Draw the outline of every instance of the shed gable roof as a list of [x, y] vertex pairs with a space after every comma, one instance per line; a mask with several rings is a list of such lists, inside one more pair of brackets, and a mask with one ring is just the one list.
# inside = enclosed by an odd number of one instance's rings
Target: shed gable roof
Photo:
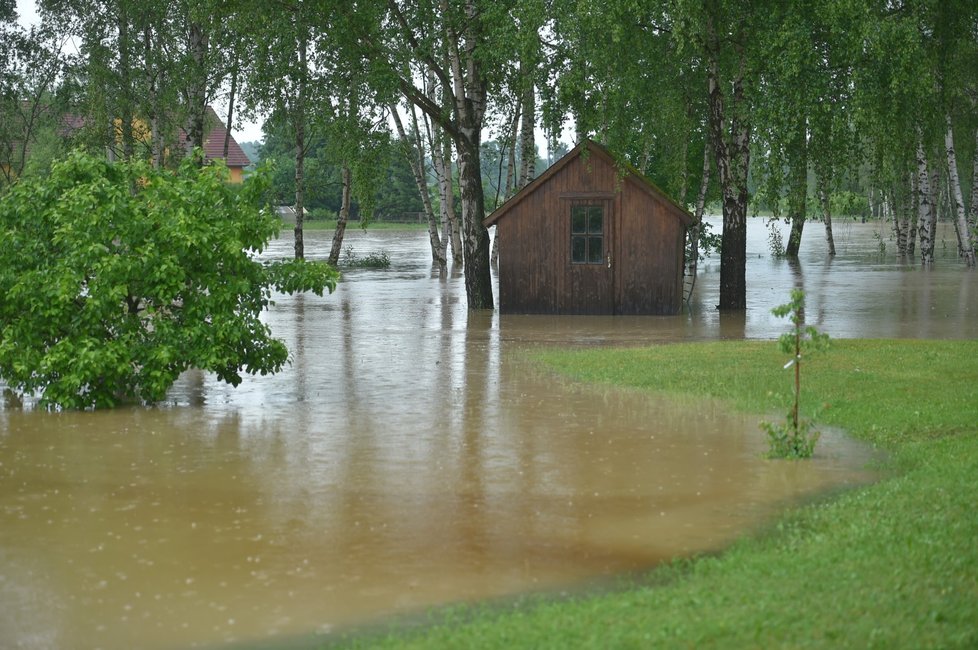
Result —
[[608, 164], [626, 172], [622, 182], [629, 181], [638, 189], [662, 201], [672, 208], [672, 212], [688, 227], [693, 221], [692, 215], [632, 165], [618, 162], [607, 148], [589, 139], [585, 139], [555, 163], [542, 174], [528, 184], [484, 219], [483, 224], [486, 227], [492, 226], [509, 213], [513, 208], [538, 190], [569, 164], [583, 154], [586, 148], [590, 155], [596, 156]]

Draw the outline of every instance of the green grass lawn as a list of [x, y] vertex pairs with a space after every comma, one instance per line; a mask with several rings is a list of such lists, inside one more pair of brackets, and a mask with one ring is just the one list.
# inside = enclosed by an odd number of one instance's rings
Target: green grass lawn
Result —
[[[847, 429], [852, 435], [889, 450], [889, 479], [795, 509], [763, 531], [746, 537], [719, 555], [679, 560], [620, 590], [565, 599], [530, 597], [507, 604], [455, 609], [433, 614], [430, 625], [384, 635], [375, 632], [340, 640], [341, 646], [413, 648], [978, 648], [978, 341], [906, 341], [838, 340], [803, 366], [802, 391], [803, 414], [819, 406], [821, 423]], [[758, 413], [785, 412], [790, 398], [791, 376], [780, 368], [785, 360], [774, 342], [723, 342], [622, 350], [551, 351], [539, 354], [539, 361], [559, 375], [586, 382], [602, 382], [662, 392], [723, 398], [734, 408]]]

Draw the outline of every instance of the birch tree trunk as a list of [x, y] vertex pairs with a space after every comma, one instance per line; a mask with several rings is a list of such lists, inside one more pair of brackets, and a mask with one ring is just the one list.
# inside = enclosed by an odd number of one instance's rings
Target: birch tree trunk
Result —
[[206, 75], [205, 62], [208, 46], [208, 37], [200, 24], [196, 22], [191, 22], [189, 28], [189, 36], [188, 45], [193, 61], [193, 68], [188, 89], [188, 149], [191, 150], [196, 147], [203, 147], [204, 141], [204, 122], [206, 106]]
[[[503, 193], [504, 201], [511, 197], [517, 191], [521, 174], [517, 169], [517, 163], [516, 146], [518, 125], [520, 125], [523, 107], [521, 99], [516, 105], [513, 118], [509, 123], [509, 130], [505, 137], [501, 139], [501, 145], [505, 147], [505, 155], [500, 150], [500, 162], [501, 168], [505, 158], [505, 183], [500, 183], [503, 187]], [[491, 249], [490, 262], [494, 265], [498, 264], [498, 254], [499, 237], [494, 235]], [[494, 228], [495, 235], [498, 235], [498, 228]]]
[[801, 240], [806, 217], [807, 181], [807, 139], [805, 119], [802, 118], [796, 128], [791, 146], [792, 154], [789, 159], [790, 171], [790, 189], [788, 210], [791, 223], [791, 228], [787, 245], [785, 249], [785, 256], [789, 258], [797, 258], [799, 253]]
[[299, 63], [294, 110], [294, 126], [296, 153], [295, 158], [295, 204], [294, 251], [296, 260], [304, 258], [303, 224], [304, 218], [304, 170], [305, 144], [305, 107], [307, 52], [307, 33], [305, 27], [300, 25], [298, 39], [298, 51]]
[[893, 229], [895, 235], [898, 254], [905, 257], [907, 253], [907, 236], [909, 229], [909, 219], [908, 202], [904, 200], [899, 203], [895, 210]]
[[[404, 43], [415, 54], [419, 54], [425, 63], [438, 77], [451, 107], [450, 114], [444, 110], [445, 106], [434, 103], [416, 85], [413, 77], [401, 75], [399, 69], [393, 72], [406, 99], [422, 110], [452, 138], [459, 159], [459, 182], [462, 207], [462, 248], [467, 302], [469, 309], [492, 309], [493, 305], [488, 231], [482, 222], [485, 215], [480, 156], [481, 135], [486, 111], [488, 84], [479, 51], [491, 46], [483, 32], [485, 16], [474, 0], [465, 0], [460, 7], [450, 7], [448, 0], [440, 0], [432, 17], [440, 22], [439, 30], [444, 38], [444, 47], [441, 51], [447, 62], [447, 69], [441, 67], [432, 52], [423, 48], [400, 4], [394, 0], [388, 0], [387, 9], [395, 25], [403, 32]], [[428, 8], [436, 8], [433, 2]]]
[[922, 144], [918, 142], [917, 154], [918, 176], [917, 182], [918, 198], [918, 220], [920, 236], [921, 260], [922, 265], [933, 265], [935, 220], [933, 218], [936, 212], [933, 208], [930, 178], [927, 161]]
[[973, 240], [968, 225], [957, 167], [956, 155], [953, 140], [953, 133], [950, 115], [946, 115], [945, 149], [947, 154], [948, 172], [948, 184], [953, 204], [955, 229], [957, 234], [959, 255], [963, 257], [967, 266], [974, 267], [976, 263]]
[[[710, 154], [711, 150], [708, 138], [704, 145], [704, 151], [701, 181], [694, 209], [694, 219], [688, 234], [690, 241], [689, 245], [690, 257], [686, 262], [686, 272], [690, 279], [687, 295], [691, 295], [695, 287], [699, 257], [699, 240], [702, 227], [702, 220], [705, 209], [705, 204], [711, 176]], [[685, 195], [685, 188], [682, 194]]]
[[453, 261], [460, 262], [462, 258], [460, 228], [455, 211], [453, 174], [452, 169], [451, 142], [436, 124], [433, 127], [436, 144], [432, 150], [434, 167], [438, 183], [440, 211], [442, 222], [442, 244], [444, 252], [446, 241], [450, 246]]
[[711, 139], [714, 145], [722, 195], [723, 227], [721, 242], [720, 294], [718, 306], [720, 310], [746, 310], [746, 221], [748, 202], [747, 174], [749, 165], [750, 123], [745, 109], [747, 102], [744, 93], [745, 55], [740, 51], [738, 73], [728, 86], [732, 88], [733, 116], [728, 116], [723, 89], [726, 85], [720, 80], [718, 53], [720, 46], [712, 16], [708, 18], [708, 99]]
[[333, 238], [330, 253], [328, 259], [328, 263], [334, 267], [338, 266], [339, 259], [343, 240], [350, 213], [351, 193], [351, 171], [348, 165], [344, 162], [341, 169], [341, 180], [342, 184], [341, 201], [341, 205]]
[[818, 186], [817, 191], [819, 201], [822, 211], [822, 216], [825, 229], [826, 242], [829, 256], [833, 258], [836, 254], [832, 222], [830, 201], [824, 178], [819, 176], [817, 182]]
[[225, 162], [227, 161], [235, 106], [235, 100], [239, 71], [239, 56], [236, 49], [235, 49], [228, 103], [228, 111], [225, 136], [223, 147], [223, 155]]
[[911, 258], [915, 255], [916, 242], [918, 234], [919, 210], [919, 200], [917, 180], [918, 176], [917, 172], [910, 172], [910, 195], [908, 209], [910, 216], [910, 225], [907, 236], [906, 255]]
[[520, 134], [520, 151], [521, 161], [519, 178], [515, 189], [518, 191], [528, 184], [535, 177], [536, 148], [534, 136], [535, 118], [535, 88], [532, 78], [527, 74], [522, 77], [525, 85], [522, 101], [522, 114]]
[[163, 149], [161, 138], [159, 119], [159, 106], [157, 82], [158, 78], [158, 62], [155, 55], [152, 28], [148, 23], [143, 29], [144, 64], [146, 77], [146, 87], [148, 98], [150, 133], [151, 161], [154, 168], [158, 169], [162, 167]]
[[504, 198], [508, 199], [513, 194], [518, 182], [519, 173], [517, 167], [517, 148], [516, 144], [518, 127], [521, 117], [522, 106], [518, 106], [515, 113], [508, 133], [504, 140], [506, 151], [506, 176], [504, 190]]
[[972, 238], [973, 246], [978, 238], [978, 128], [976, 128], [975, 135], [975, 153], [973, 156], [973, 169], [971, 199], [971, 207], [970, 214], [968, 218], [968, 230]]
[[433, 260], [443, 271], [447, 264], [441, 240], [439, 236], [437, 219], [433, 208], [428, 190], [428, 184], [425, 174], [425, 152], [424, 145], [420, 132], [416, 113], [412, 107], [412, 118], [414, 130], [410, 141], [401, 121], [397, 106], [392, 105], [390, 108], [397, 132], [402, 142], [410, 145], [408, 160], [415, 182], [420, 194], [428, 226], [429, 240]]
[[119, 114], [120, 122], [120, 130], [123, 152], [123, 158], [128, 161], [133, 157], [134, 151], [133, 118], [131, 75], [132, 71], [130, 47], [130, 26], [128, 14], [124, 8], [120, 7], [118, 19], [119, 63], [119, 69], [121, 85], [121, 109]]

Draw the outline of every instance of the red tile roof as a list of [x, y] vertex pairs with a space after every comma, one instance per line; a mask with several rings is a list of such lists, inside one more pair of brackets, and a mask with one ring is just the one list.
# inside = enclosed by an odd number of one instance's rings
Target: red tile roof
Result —
[[[205, 160], [223, 159], [224, 143], [227, 131], [224, 124], [212, 107], [208, 106], [205, 115], [205, 127], [204, 146]], [[244, 167], [250, 165], [251, 161], [232, 136], [228, 144], [228, 153], [226, 163], [227, 167]], [[181, 139], [186, 143], [187, 134], [181, 131]]]
[[[226, 129], [223, 122], [218, 116], [212, 107], [208, 106], [205, 115], [205, 131], [204, 146], [205, 160], [210, 161], [224, 158], [223, 152]], [[246, 167], [252, 162], [232, 136], [228, 144], [228, 154], [226, 162], [228, 167]], [[87, 122], [85, 117], [73, 114], [64, 114], [61, 119], [59, 134], [63, 137], [69, 137], [84, 127]], [[180, 144], [186, 147], [187, 143], [187, 134], [181, 127], [179, 138]], [[19, 141], [13, 143], [15, 153], [20, 145]], [[30, 142], [25, 153], [25, 159], [30, 154]]]

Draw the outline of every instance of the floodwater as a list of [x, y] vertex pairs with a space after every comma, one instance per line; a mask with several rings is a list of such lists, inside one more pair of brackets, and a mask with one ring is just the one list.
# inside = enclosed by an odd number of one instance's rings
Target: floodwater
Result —
[[[0, 648], [169, 648], [308, 643], [336, 631], [441, 604], [537, 591], [573, 589], [675, 556], [720, 548], [807, 495], [872, 480], [871, 451], [836, 432], [826, 432], [813, 463], [767, 462], [756, 417], [728, 413], [721, 404], [700, 400], [666, 400], [633, 391], [577, 385], [553, 377], [527, 359], [527, 353], [545, 346], [629, 345], [724, 338], [775, 338], [786, 325], [768, 314], [796, 284], [807, 289], [810, 319], [835, 337], [978, 337], [978, 282], [950, 256], [926, 272], [879, 253], [875, 225], [839, 224], [837, 260], [825, 259], [817, 224], [810, 224], [801, 266], [770, 259], [762, 221], [751, 223], [747, 316], [721, 317], [715, 311], [719, 261], [704, 262], [689, 312], [675, 317], [549, 317], [467, 313], [461, 277], [432, 273], [425, 233], [349, 232], [348, 241], [359, 255], [386, 250], [393, 262], [389, 271], [350, 270], [333, 296], [280, 296], [266, 318], [292, 351], [292, 365], [275, 377], [249, 378], [235, 390], [198, 371], [182, 376], [165, 405], [102, 412], [51, 413], [0, 405]], [[311, 258], [327, 255], [331, 233], [306, 233]], [[293, 244], [286, 235], [267, 254], [287, 257]]]

